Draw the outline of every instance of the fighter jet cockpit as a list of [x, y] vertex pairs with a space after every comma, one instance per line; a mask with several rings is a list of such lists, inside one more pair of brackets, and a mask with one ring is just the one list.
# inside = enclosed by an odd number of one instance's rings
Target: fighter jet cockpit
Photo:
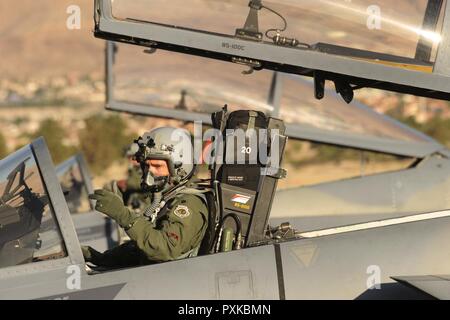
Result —
[[[323, 297], [323, 290], [317, 284], [320, 277], [325, 288], [334, 283], [336, 278], [323, 278], [323, 270], [344, 260], [342, 250], [336, 257], [334, 249], [327, 253], [337, 258], [326, 265], [317, 262], [324, 253], [316, 240], [331, 241], [354, 231], [363, 230], [365, 242], [371, 227], [376, 235], [371, 243], [377, 246], [386, 241], [392, 245], [384, 236], [391, 222], [400, 228], [413, 221], [415, 215], [426, 212], [436, 212], [450, 208], [448, 197], [450, 182], [449, 149], [442, 144], [360, 103], [357, 97], [363, 89], [379, 89], [389, 92], [450, 101], [450, 6], [446, 0], [400, 1], [333, 1], [245, 0], [219, 1], [97, 0], [94, 7], [95, 37], [110, 41], [107, 52], [107, 109], [127, 113], [209, 123], [209, 114], [201, 109], [212, 107], [214, 113], [226, 103], [231, 110], [256, 110], [284, 121], [286, 125], [285, 135], [291, 139], [312, 142], [406, 158], [410, 162], [406, 167], [366, 175], [361, 160], [361, 174], [336, 181], [278, 191], [269, 205], [271, 218], [287, 218], [300, 232], [295, 233], [298, 242], [305, 244], [296, 248], [295, 241], [280, 245], [292, 248], [279, 254], [285, 272], [291, 269], [283, 264], [286, 257], [297, 257], [295, 264], [303, 270], [301, 282], [289, 281], [285, 283], [294, 293], [297, 283], [311, 283], [308, 289]], [[249, 194], [231, 192], [235, 210], [242, 211], [248, 206], [253, 209]], [[344, 255], [364, 258], [365, 253], [353, 251], [352, 245], [359, 242], [349, 238]], [[282, 239], [293, 229], [282, 223], [273, 236], [280, 231]], [[238, 174], [224, 175], [234, 183], [246, 178]], [[222, 210], [230, 197], [222, 191]], [[312, 268], [318, 272], [310, 282]], [[353, 275], [360, 270], [349, 265]], [[345, 284], [335, 288], [340, 291]]]
[[[180, 15], [175, 8], [186, 7], [186, 1], [96, 1], [96, 37], [108, 40], [106, 55], [107, 69], [107, 109], [139, 115], [176, 119], [188, 122], [200, 121], [206, 126], [211, 125], [210, 113], [220, 111], [225, 103], [229, 111], [254, 110], [283, 121], [291, 145], [295, 140], [391, 156], [406, 161], [391, 170], [367, 173], [362, 159], [359, 172], [336, 181], [331, 179], [309, 186], [301, 184], [301, 174], [295, 177], [299, 182], [290, 183], [290, 172], [301, 173], [300, 167], [294, 167], [280, 183], [290, 188], [276, 192], [270, 215], [275, 226], [287, 219], [295, 228], [305, 231], [316, 230], [448, 208], [446, 195], [450, 182], [447, 177], [443, 183], [434, 168], [447, 167], [448, 149], [437, 141], [359, 102], [362, 89], [380, 89], [392, 92], [446, 100], [450, 99], [448, 49], [446, 43], [448, 20], [444, 18], [449, 9], [446, 1], [400, 1], [401, 10], [384, 2], [355, 1], [342, 3], [334, 1], [197, 1]], [[432, 188], [433, 201], [426, 201], [426, 196]], [[291, 206], [293, 199], [298, 199], [300, 206]]]
[[[196, 181], [209, 206], [208, 231], [197, 254], [181, 255], [180, 259], [115, 268], [92, 269], [80, 244], [89, 239], [76, 220], [91, 213], [101, 217], [79, 198], [92, 191], [81, 164], [72, 159], [54, 169], [45, 141], [39, 139], [0, 162], [0, 297], [37, 299], [287, 299], [397, 299], [414, 298], [424, 294], [395, 282], [421, 281], [425, 278], [403, 278], [417, 275], [447, 274], [450, 269], [450, 252], [439, 249], [450, 240], [450, 150], [444, 145], [361, 102], [359, 98], [367, 90], [450, 101], [450, 6], [447, 0], [374, 0], [331, 1], [249, 0], [94, 0], [94, 37], [106, 40], [106, 110], [115, 112], [177, 120], [180, 127], [191, 129], [204, 161], [206, 156], [210, 177]], [[304, 163], [291, 164], [285, 155], [297, 152], [289, 146], [297, 141], [385, 155], [404, 160], [403, 167], [369, 173], [365, 172], [363, 155], [358, 174], [308, 185], [301, 182], [306, 170]], [[154, 139], [136, 139], [141, 155], [141, 166], [148, 159], [145, 152], [155, 146]], [[448, 296], [448, 276], [439, 278], [447, 284], [432, 292], [435, 297]], [[189, 214], [189, 209], [181, 204], [176, 213], [180, 219]], [[146, 218], [156, 217], [161, 208], [150, 206], [152, 213]], [[105, 230], [105, 225], [89, 226], [89, 230]], [[319, 167], [321, 171], [334, 171], [334, 165]], [[102, 190], [93, 200], [102, 201]], [[372, 282], [372, 270], [379, 274]], [[164, 144], [164, 152], [174, 146]], [[135, 221], [123, 226], [132, 228]]]
[[[362, 155], [369, 153], [386, 156], [395, 166], [391, 168], [371, 171], [363, 161], [356, 161], [355, 170], [347, 169], [342, 177], [335, 177], [337, 168], [333, 165], [322, 167], [323, 160], [319, 155], [312, 160], [320, 168], [321, 179], [307, 184], [305, 180], [305, 165], [291, 163], [287, 160], [287, 177], [279, 181], [271, 213], [271, 222], [276, 226], [288, 220], [295, 228], [306, 231], [403, 215], [422, 210], [433, 210], [446, 207], [445, 198], [446, 189], [434, 188], [434, 202], [424, 201], [422, 190], [428, 189], [435, 185], [438, 177], [426, 171], [434, 166], [433, 161], [449, 152], [446, 147], [430, 137], [387, 116], [362, 103], [356, 97], [349, 105], [331, 88], [325, 88], [323, 99], [317, 100], [314, 96], [314, 80], [296, 75], [262, 70], [243, 76], [244, 67], [235, 64], [159, 50], [150, 55], [138, 47], [109, 42], [106, 50], [108, 98], [106, 106], [107, 110], [147, 116], [176, 119], [186, 122], [200, 121], [205, 129], [211, 126], [211, 113], [222, 110], [224, 101], [230, 112], [242, 109], [251, 109], [284, 121], [289, 139], [286, 152], [292, 158], [297, 157], [296, 148], [301, 142], [318, 148], [332, 146], [344, 150], [354, 150]], [[292, 199], [299, 199], [301, 206], [290, 206]], [[410, 184], [411, 180], [429, 181], [425, 184]], [[398, 188], [399, 183], [408, 189]], [[386, 188], [386, 180], [392, 186]]]
[[60, 233], [54, 210], [51, 203], [34, 154], [29, 145], [0, 161], [1, 196], [0, 221], [0, 268], [16, 266], [31, 263], [62, 258], [68, 255]]

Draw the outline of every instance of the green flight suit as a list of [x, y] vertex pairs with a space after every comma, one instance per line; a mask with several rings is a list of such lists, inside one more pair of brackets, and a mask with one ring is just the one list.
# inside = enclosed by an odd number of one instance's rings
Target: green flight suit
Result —
[[83, 248], [83, 252], [87, 261], [99, 266], [110, 267], [127, 267], [168, 261], [180, 259], [195, 254], [196, 249], [198, 249], [205, 234], [208, 224], [208, 209], [204, 200], [199, 196], [191, 194], [185, 194], [181, 193], [176, 196], [165, 205], [161, 210], [154, 224], [142, 216], [135, 221], [131, 227], [126, 231], [132, 241], [107, 251], [103, 254], [98, 252], [91, 248]]

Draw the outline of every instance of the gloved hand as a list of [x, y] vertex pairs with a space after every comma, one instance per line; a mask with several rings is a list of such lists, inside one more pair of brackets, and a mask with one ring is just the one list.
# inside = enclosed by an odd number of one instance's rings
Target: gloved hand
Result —
[[136, 213], [132, 212], [124, 205], [123, 200], [120, 196], [112, 192], [105, 190], [96, 190], [94, 194], [88, 196], [92, 200], [96, 200], [95, 210], [103, 213], [110, 217], [118, 223], [123, 228], [127, 229], [140, 217]]
[[101, 264], [98, 262], [101, 262], [104, 254], [100, 253], [91, 247], [87, 246], [81, 246], [82, 251], [85, 262], [93, 263], [93, 264], [97, 265]]
[[90, 250], [90, 247], [86, 246], [81, 246], [82, 251], [83, 255], [84, 258], [86, 262], [91, 262], [92, 258], [92, 254]]
[[93, 264], [99, 267], [116, 268], [120, 268], [136, 266], [141, 264], [142, 258], [142, 252], [139, 250], [134, 242], [130, 241], [123, 244], [117, 247], [115, 247], [103, 253], [99, 253], [94, 249], [90, 247], [86, 246], [82, 246], [82, 251], [86, 262]]
[[82, 252], [86, 263], [90, 263], [98, 266], [102, 266], [103, 264], [104, 258], [104, 254], [103, 254], [88, 246], [81, 246]]

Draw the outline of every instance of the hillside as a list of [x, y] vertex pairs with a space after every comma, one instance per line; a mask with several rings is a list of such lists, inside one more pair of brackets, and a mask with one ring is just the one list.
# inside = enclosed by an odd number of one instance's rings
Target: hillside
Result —
[[[37, 78], [45, 78], [70, 74], [79, 75], [91, 74], [96, 76], [101, 76], [103, 71], [103, 41], [94, 38], [92, 34], [93, 24], [93, 0], [21, 0], [19, 1], [0, 1], [0, 50], [2, 61], [0, 65], [0, 79], [10, 78], [21, 80], [25, 80], [30, 77]], [[69, 5], [78, 5], [81, 9], [81, 30], [67, 30], [66, 21], [69, 16], [66, 12]]]

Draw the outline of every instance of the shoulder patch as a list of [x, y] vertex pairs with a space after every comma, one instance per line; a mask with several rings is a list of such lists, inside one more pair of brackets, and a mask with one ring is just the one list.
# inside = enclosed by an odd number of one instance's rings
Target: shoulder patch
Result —
[[189, 217], [191, 214], [188, 207], [183, 205], [179, 205], [175, 208], [174, 213], [177, 217], [178, 217], [182, 219]]

